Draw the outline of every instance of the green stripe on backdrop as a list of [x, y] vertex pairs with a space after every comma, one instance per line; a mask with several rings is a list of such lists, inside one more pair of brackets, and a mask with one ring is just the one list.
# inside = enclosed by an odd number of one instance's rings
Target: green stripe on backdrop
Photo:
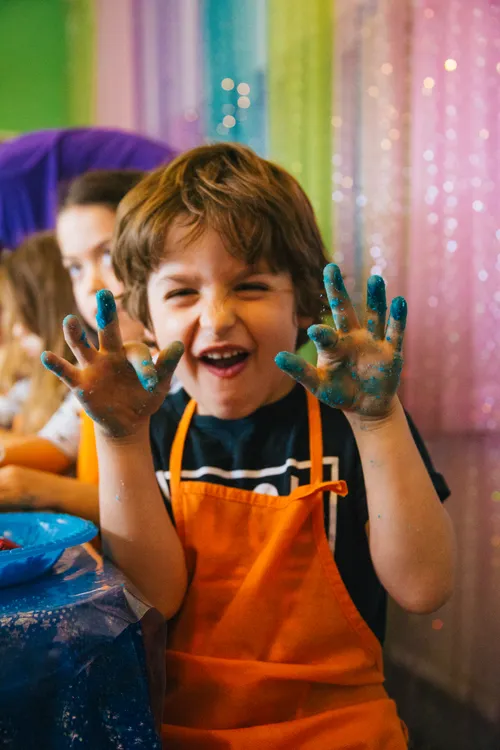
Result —
[[[331, 204], [332, 182], [332, 90], [333, 0], [268, 0], [268, 57], [269, 145], [270, 157], [288, 169], [301, 183], [312, 202], [328, 253], [332, 253], [332, 211]], [[300, 353], [311, 362], [316, 361], [316, 350], [312, 343], [304, 346]]]
[[332, 234], [331, 186], [332, 134], [331, 130], [332, 100], [333, 0], [268, 0], [268, 26], [269, 62], [268, 81], [270, 157], [284, 166], [297, 177], [312, 201], [327, 249], [331, 252]]
[[43, 128], [62, 127], [66, 124], [65, 45], [64, 41], [65, 19], [65, 8], [62, 0], [0, 0], [0, 132], [20, 132]]
[[70, 0], [67, 4], [66, 31], [67, 56], [68, 64], [67, 70], [68, 110], [68, 121], [70, 126], [84, 126], [93, 124], [95, 116], [95, 90], [96, 72], [95, 9], [94, 4], [96, 0]]

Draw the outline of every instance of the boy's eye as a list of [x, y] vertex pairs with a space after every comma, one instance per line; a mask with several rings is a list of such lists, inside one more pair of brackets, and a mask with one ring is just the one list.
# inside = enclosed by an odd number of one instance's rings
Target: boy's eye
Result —
[[240, 283], [235, 290], [244, 292], [247, 291], [268, 291], [269, 288], [265, 283], [251, 282]]
[[166, 300], [174, 298], [182, 297], [186, 297], [190, 295], [196, 294], [196, 291], [193, 289], [186, 288], [182, 289], [179, 289], [168, 292], [165, 296]]

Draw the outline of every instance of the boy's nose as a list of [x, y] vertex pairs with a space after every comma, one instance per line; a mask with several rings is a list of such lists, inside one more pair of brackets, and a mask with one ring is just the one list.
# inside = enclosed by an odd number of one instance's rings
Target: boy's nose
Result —
[[234, 310], [229, 301], [215, 301], [215, 300], [203, 306], [200, 316], [200, 326], [205, 329], [210, 331], [215, 334], [221, 335], [233, 326], [236, 318]]

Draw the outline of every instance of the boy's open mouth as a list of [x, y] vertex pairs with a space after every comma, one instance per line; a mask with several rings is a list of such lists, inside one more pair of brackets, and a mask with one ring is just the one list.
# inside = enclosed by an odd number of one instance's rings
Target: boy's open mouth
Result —
[[218, 350], [208, 351], [200, 356], [200, 359], [203, 363], [212, 373], [222, 377], [231, 377], [237, 375], [244, 369], [246, 361], [250, 354], [248, 351], [236, 348], [227, 348]]
[[203, 362], [219, 369], [228, 369], [233, 366], [244, 362], [248, 357], [250, 353], [243, 351], [237, 351], [233, 352], [215, 352], [201, 356]]

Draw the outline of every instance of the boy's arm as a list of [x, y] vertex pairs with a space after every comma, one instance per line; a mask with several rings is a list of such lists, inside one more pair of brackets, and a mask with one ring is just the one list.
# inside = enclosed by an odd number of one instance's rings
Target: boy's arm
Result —
[[143, 344], [122, 344], [113, 294], [103, 289], [97, 295], [99, 351], [89, 343], [77, 318], [69, 315], [64, 322], [65, 337], [80, 366], [76, 367], [50, 352], [42, 354], [42, 363], [67, 384], [95, 423], [96, 442], [99, 464], [99, 490], [100, 518], [104, 550], [154, 606], [169, 618], [179, 609], [186, 588], [187, 576], [182, 546], [168, 515], [156, 481], [149, 438], [149, 417], [158, 410], [167, 394], [173, 372], [183, 352], [182, 344], [175, 343], [160, 353], [155, 367], [148, 347]]
[[280, 353], [276, 359], [278, 366], [307, 388], [327, 405], [343, 410], [353, 429], [360, 453], [367, 492], [370, 526], [370, 549], [374, 565], [381, 582], [394, 599], [409, 611], [422, 613], [435, 610], [449, 598], [453, 584], [455, 561], [454, 537], [449, 518], [438, 498], [410, 430], [404, 412], [396, 395], [403, 363], [401, 354], [407, 313], [406, 301], [401, 298], [393, 300], [387, 328], [385, 285], [382, 277], [374, 276], [368, 280], [366, 326], [361, 326], [348, 295], [338, 266], [331, 264], [325, 268], [325, 287], [336, 329], [322, 325], [310, 327], [308, 333], [318, 349], [318, 366], [314, 367], [295, 354]]
[[117, 439], [106, 437], [100, 430], [96, 430], [96, 442], [99, 464], [100, 516], [103, 550], [138, 588], [148, 600], [168, 619], [174, 615], [179, 608], [185, 593], [187, 580], [183, 549], [166, 509], [155, 475], [151, 450], [148, 425], [132, 437]]
[[99, 507], [98, 488], [69, 477], [63, 477], [50, 473], [20, 466], [10, 465], [0, 468], [0, 509], [5, 510], [25, 509], [34, 510], [49, 510], [78, 516], [92, 521], [99, 525]]
[[385, 589], [406, 610], [417, 613], [432, 612], [441, 606], [450, 596], [453, 588], [455, 553], [454, 535], [450, 519], [437, 494], [415, 442], [399, 399], [395, 398], [390, 414], [381, 419], [364, 418], [351, 413], [346, 414], [354, 433], [361, 458], [367, 496], [370, 525], [369, 539], [371, 555], [376, 572]]

